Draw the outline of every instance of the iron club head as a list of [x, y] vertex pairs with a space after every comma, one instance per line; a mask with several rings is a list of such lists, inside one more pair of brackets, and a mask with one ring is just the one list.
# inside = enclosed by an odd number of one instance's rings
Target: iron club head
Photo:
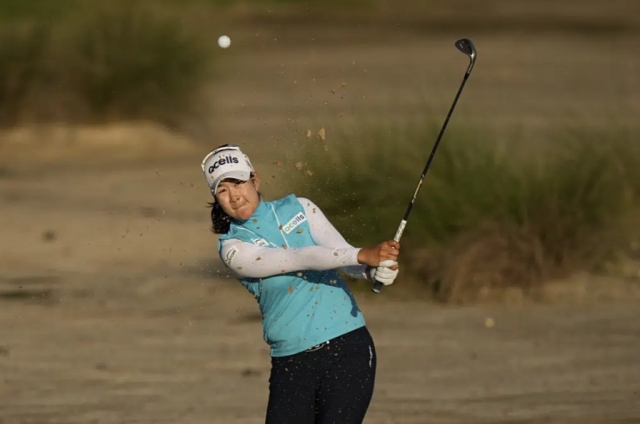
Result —
[[470, 58], [470, 63], [468, 71], [469, 72], [471, 71], [477, 55], [475, 47], [473, 43], [470, 39], [461, 39], [455, 42], [455, 47]]
[[476, 53], [475, 47], [470, 39], [461, 39], [455, 42], [455, 44], [458, 49], [459, 50], [465, 54], [473, 58], [475, 57]]

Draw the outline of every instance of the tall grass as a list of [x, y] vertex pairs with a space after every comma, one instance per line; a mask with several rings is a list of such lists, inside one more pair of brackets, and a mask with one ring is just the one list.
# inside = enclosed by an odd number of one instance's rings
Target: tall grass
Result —
[[152, 116], [166, 121], [183, 109], [197, 92], [206, 75], [208, 53], [202, 40], [189, 35], [178, 19], [172, 19], [157, 15], [147, 8], [138, 6], [135, 2], [119, 2], [119, 7], [101, 7], [81, 14], [67, 39], [70, 53], [70, 67], [74, 70], [70, 86], [77, 96], [83, 99], [92, 116], [120, 119], [141, 116]]
[[189, 107], [199, 100], [201, 89], [211, 76], [208, 72], [214, 57], [209, 49], [208, 40], [185, 25], [180, 14], [160, 13], [151, 3], [119, 1], [78, 3], [70, 1], [62, 1], [66, 6], [50, 11], [56, 19], [50, 19], [41, 11], [51, 9], [49, 2], [42, 2], [9, 8], [13, 18], [3, 23], [0, 35], [0, 124], [7, 126], [26, 120], [58, 120], [92, 122], [100, 121], [148, 119], [173, 124], [183, 115], [190, 112]]
[[45, 26], [23, 23], [23, 24], [0, 25], [0, 126], [13, 125], [19, 121], [21, 113], [35, 88], [46, 80], [48, 72], [45, 63], [45, 55], [47, 43], [48, 30]]
[[[551, 131], [541, 143], [524, 145], [519, 139], [502, 140], [489, 128], [463, 128], [459, 126], [448, 130], [429, 171], [403, 236], [405, 279], [427, 284], [436, 298], [453, 302], [465, 302], [501, 295], [508, 286], [533, 295], [543, 281], [579, 270], [592, 270], [634, 241], [626, 224], [638, 205], [640, 157], [635, 147], [638, 131], [613, 127], [602, 131], [568, 128]], [[299, 179], [298, 193], [314, 198], [347, 237], [355, 244], [363, 245], [391, 238], [412, 194], [440, 125], [408, 125], [378, 126], [359, 133], [333, 133], [330, 144], [310, 140], [305, 147], [305, 170], [309, 176]]]
[[78, 6], [80, 0], [57, 0], [53, 1], [49, 0], [2, 0], [0, 3], [0, 19], [5, 21], [25, 19], [37, 19], [50, 20], [58, 17], [64, 14]]

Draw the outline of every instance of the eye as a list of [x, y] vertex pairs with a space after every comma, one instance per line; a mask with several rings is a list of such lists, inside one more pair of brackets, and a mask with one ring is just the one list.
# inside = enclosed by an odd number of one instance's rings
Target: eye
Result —
[[219, 195], [226, 192], [228, 190], [225, 188], [219, 188], [216, 193], [216, 195]]

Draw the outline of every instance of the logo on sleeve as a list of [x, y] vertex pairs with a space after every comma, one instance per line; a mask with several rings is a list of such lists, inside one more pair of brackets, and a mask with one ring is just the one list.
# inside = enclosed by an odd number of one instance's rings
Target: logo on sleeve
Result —
[[306, 215], [305, 217], [304, 213], [300, 212], [295, 216], [288, 222], [282, 228], [285, 233], [288, 234], [292, 231], [298, 226], [302, 223], [307, 220]]
[[236, 246], [232, 246], [226, 254], [224, 258], [224, 262], [229, 266], [231, 265], [231, 262], [238, 251], [238, 249]]
[[256, 245], [262, 247], [267, 247], [269, 246], [269, 242], [266, 239], [262, 238], [255, 238], [257, 239], [252, 239], [252, 242]]

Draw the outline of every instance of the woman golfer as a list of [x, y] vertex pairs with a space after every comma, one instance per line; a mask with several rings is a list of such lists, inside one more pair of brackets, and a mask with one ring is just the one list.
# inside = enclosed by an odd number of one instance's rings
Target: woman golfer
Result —
[[269, 397], [266, 418], [266, 424], [362, 423], [373, 393], [376, 365], [375, 347], [353, 295], [337, 270], [360, 279], [377, 280], [386, 285], [392, 284], [398, 273], [397, 262], [400, 244], [392, 240], [368, 248], [355, 248], [346, 241], [311, 200], [290, 195], [274, 201], [262, 200], [260, 192], [260, 180], [249, 159], [237, 146], [224, 145], [207, 154], [202, 163], [202, 168], [214, 198], [211, 214], [214, 232], [220, 235], [218, 245], [220, 258], [258, 302], [261, 311], [264, 340], [269, 344], [272, 365], [269, 383]]

